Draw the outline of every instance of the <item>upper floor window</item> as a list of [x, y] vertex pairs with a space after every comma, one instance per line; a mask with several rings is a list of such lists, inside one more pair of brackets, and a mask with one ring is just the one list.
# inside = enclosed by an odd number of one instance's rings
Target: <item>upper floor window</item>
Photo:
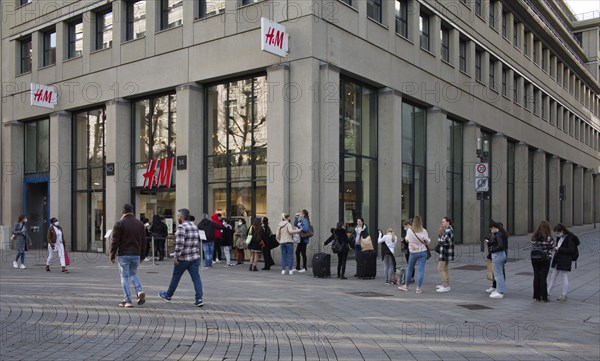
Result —
[[72, 58], [82, 56], [83, 50], [83, 23], [81, 19], [68, 23], [68, 51], [67, 58]]
[[482, 61], [483, 55], [481, 50], [477, 49], [475, 53], [475, 77], [477, 81], [482, 81]]
[[459, 41], [459, 70], [465, 72], [467, 72], [467, 43], [466, 39], [460, 38]]
[[395, 0], [395, 9], [396, 29], [396, 33], [406, 38], [408, 37], [408, 0]]
[[514, 22], [513, 23], [513, 43], [514, 47], [519, 48], [520, 44], [519, 43], [519, 23], [520, 22], [516, 21]]
[[519, 85], [520, 81], [520, 77], [519, 76], [515, 76], [513, 80], [513, 101], [518, 104], [520, 100], [520, 89]]
[[44, 67], [47, 66], [54, 65], [56, 61], [56, 33], [55, 29], [47, 31], [43, 33], [43, 60], [42, 64]]
[[430, 49], [429, 38], [430, 31], [429, 30], [429, 15], [422, 13], [421, 12], [419, 20], [420, 40], [420, 47], [423, 49], [428, 50]]
[[161, 0], [161, 14], [160, 29], [163, 30], [175, 27], [182, 25], [183, 19], [183, 0]]
[[480, 16], [481, 18], [482, 14], [482, 0], [475, 0], [475, 11], [476, 15]]
[[220, 14], [225, 12], [225, 0], [200, 0], [200, 18], [204, 18], [210, 16]]
[[508, 17], [509, 13], [503, 11], [502, 16], [502, 33], [503, 37], [508, 38]]
[[490, 27], [495, 29], [496, 27], [496, 2], [495, 0], [491, 0], [489, 4], [489, 25]]
[[445, 27], [442, 26], [440, 32], [441, 50], [441, 54], [442, 60], [449, 63], [450, 61], [449, 39], [449, 29]]
[[367, 0], [367, 16], [374, 20], [381, 23], [382, 21], [382, 0]]
[[[258, 1], [262, 1], [260, 0], [242, 0], [242, 5], [247, 5], [258, 2]], [[345, 0], [347, 1], [343, 1], [349, 4], [349, 5], [353, 5], [351, 4], [351, 0]]]
[[508, 85], [507, 87], [508, 79], [508, 69], [504, 67], [502, 69], [502, 95], [508, 97]]
[[524, 34], [523, 51], [524, 55], [529, 56], [529, 49], [528, 44], [529, 36], [529, 32], [525, 32]]
[[495, 77], [496, 67], [496, 60], [492, 59], [490, 59], [489, 62], [489, 88], [495, 90], [496, 88], [496, 81]]
[[574, 33], [574, 36], [576, 40], [580, 47], [582, 46], [582, 33], [580, 32], [576, 33]]
[[21, 6], [26, 5], [32, 2], [32, 0], [17, 0], [18, 5]]
[[112, 47], [112, 40], [113, 18], [112, 10], [107, 10], [96, 13], [96, 50], [108, 48]]
[[49, 171], [49, 156], [50, 152], [49, 131], [49, 119], [42, 119], [44, 120], [29, 122], [24, 124], [24, 173], [26, 174], [41, 173]]
[[19, 74], [27, 73], [31, 71], [32, 63], [32, 40], [31, 35], [19, 40], [20, 63], [19, 68]]
[[[340, 0], [340, 1], [345, 3], [351, 6], [352, 6], [352, 0]], [[246, 1], [248, 0], [243, 0]]]
[[146, 32], [146, 0], [133, 0], [127, 2], [126, 11], [126, 40], [132, 40], [144, 37]]

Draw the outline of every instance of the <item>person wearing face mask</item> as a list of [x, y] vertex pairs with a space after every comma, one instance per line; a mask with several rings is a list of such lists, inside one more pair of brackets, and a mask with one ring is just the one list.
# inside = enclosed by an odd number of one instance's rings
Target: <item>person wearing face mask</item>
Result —
[[235, 228], [235, 233], [234, 233], [237, 261], [237, 265], [244, 264], [245, 258], [245, 251], [247, 248], [246, 242], [246, 238], [248, 234], [248, 230], [245, 219], [242, 218], [237, 221]]
[[[12, 232], [12, 236], [14, 240], [14, 245], [17, 251], [15, 261], [13, 261], [13, 266], [16, 270], [16, 268], [25, 269], [25, 252], [27, 247], [27, 243], [28, 239], [27, 232], [25, 225], [27, 222], [27, 217], [24, 215], [19, 215], [16, 223], [14, 224]], [[19, 258], [21, 261], [21, 265], [18, 264]]]
[[50, 266], [54, 260], [54, 259], [58, 257], [62, 268], [62, 272], [64, 273], [68, 272], [66, 268], [65, 253], [65, 249], [64, 245], [65, 241], [64, 234], [62, 227], [60, 227], [59, 222], [56, 218], [52, 217], [50, 221], [51, 225], [47, 233], [48, 247], [48, 256], [46, 264], [46, 271], [50, 272]]
[[556, 283], [557, 278], [560, 276], [562, 279], [562, 292], [557, 301], [566, 301], [568, 292], [569, 281], [568, 280], [568, 274], [571, 270], [571, 265], [574, 257], [577, 253], [577, 247], [580, 242], [577, 236], [572, 233], [562, 224], [557, 224], [554, 228], [554, 232], [557, 239], [554, 249], [555, 252], [550, 263], [552, 269], [552, 273], [547, 293], [550, 293]]
[[497, 284], [497, 288], [491, 292], [489, 298], [502, 299], [506, 290], [504, 272], [504, 266], [507, 260], [508, 238], [508, 234], [500, 223], [492, 221], [489, 226], [491, 234], [492, 234], [491, 239], [487, 240], [488, 251], [491, 255], [494, 276]]
[[[361, 238], [365, 238], [369, 235], [368, 233], [368, 229], [366, 224], [364, 224], [364, 220], [362, 217], [358, 217], [356, 221], [356, 227], [355, 227], [352, 235], [352, 239], [354, 246], [355, 255], [355, 259], [357, 263], [357, 270], [358, 268], [359, 253], [361, 252]], [[353, 277], [357, 277], [356, 273]]]
[[199, 254], [199, 248], [200, 236], [199, 229], [190, 220], [190, 213], [188, 209], [183, 208], [178, 210], [177, 219], [178, 225], [175, 235], [176, 239], [174, 265], [172, 277], [167, 291], [162, 291], [157, 295], [167, 302], [170, 302], [177, 288], [183, 274], [186, 270], [190, 274], [195, 292], [195, 302], [192, 304], [197, 307], [204, 306], [202, 284], [199, 271], [201, 263], [201, 258]]

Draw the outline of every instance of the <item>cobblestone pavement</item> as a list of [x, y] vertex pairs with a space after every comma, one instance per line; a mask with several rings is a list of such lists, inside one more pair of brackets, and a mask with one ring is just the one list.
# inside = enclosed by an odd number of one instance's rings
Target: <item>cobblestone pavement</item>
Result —
[[[509, 261], [506, 268], [508, 289], [504, 300], [490, 299], [484, 290], [490, 285], [485, 278], [485, 256], [479, 252], [479, 246], [459, 246], [457, 260], [450, 265], [452, 291], [444, 294], [434, 292], [439, 277], [434, 259], [428, 260], [422, 294], [400, 292], [395, 286], [385, 286], [382, 274], [382, 262], [378, 259], [378, 276], [375, 280], [335, 279], [335, 256], [332, 261], [333, 279], [314, 279], [311, 273], [282, 274], [276, 265], [271, 271], [249, 272], [246, 265], [227, 268], [222, 263], [209, 270], [201, 270], [206, 305], [202, 308], [193, 307], [193, 289], [189, 277], [184, 276], [171, 304], [157, 298], [157, 293], [168, 286], [172, 269], [170, 261], [154, 265], [144, 262], [139, 271], [147, 298], [146, 304], [129, 309], [115, 307], [122, 298], [118, 270], [104, 255], [76, 253], [71, 255], [72, 263], [69, 274], [62, 274], [56, 265], [51, 272], [44, 272], [46, 252], [28, 251], [25, 270], [12, 269], [13, 251], [0, 252], [0, 360], [361, 360], [600, 360], [600, 231], [588, 225], [572, 229], [582, 238], [578, 268], [570, 273], [570, 299], [564, 303], [555, 301], [560, 285], [552, 293], [552, 303], [539, 303], [532, 300], [532, 270], [526, 249], [527, 237], [511, 237]], [[347, 274], [354, 275], [355, 262], [349, 259]], [[405, 266], [404, 258], [396, 257]]]

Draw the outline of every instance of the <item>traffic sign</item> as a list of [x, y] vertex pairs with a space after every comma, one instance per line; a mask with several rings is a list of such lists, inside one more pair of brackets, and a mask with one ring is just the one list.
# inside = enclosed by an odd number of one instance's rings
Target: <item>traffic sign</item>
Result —
[[476, 178], [475, 181], [475, 191], [478, 192], [489, 192], [489, 178]]
[[487, 178], [488, 176], [489, 171], [488, 173], [489, 168], [487, 163], [477, 163], [475, 167], [475, 178]]

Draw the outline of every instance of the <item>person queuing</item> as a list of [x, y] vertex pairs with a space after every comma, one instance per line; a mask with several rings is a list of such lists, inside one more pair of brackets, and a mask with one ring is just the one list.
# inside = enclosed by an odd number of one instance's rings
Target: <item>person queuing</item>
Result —
[[[295, 219], [295, 223], [297, 227], [301, 229], [300, 238], [300, 242], [299, 242], [295, 253], [296, 257], [296, 270], [301, 273], [307, 271], [307, 253], [306, 255], [307, 246], [310, 241], [310, 236], [304, 236], [302, 235], [310, 231], [310, 221], [308, 212], [305, 208], [298, 214], [296, 214], [297, 218]], [[300, 260], [302, 257], [302, 266], [301, 268]]]
[[550, 268], [551, 252], [554, 246], [553, 245], [552, 232], [550, 224], [545, 220], [541, 221], [536, 231], [532, 234], [531, 241], [531, 254], [530, 256], [534, 274], [533, 283], [533, 297], [536, 301], [549, 302], [547, 288], [547, 276]]
[[[427, 258], [427, 246], [431, 241], [426, 230], [423, 227], [421, 217], [417, 215], [413, 219], [412, 227], [407, 232], [406, 238], [409, 245], [409, 251], [410, 253], [407, 274], [413, 274], [416, 263], [419, 263], [419, 269], [417, 277], [417, 284], [416, 293], [418, 294], [422, 293], [422, 285], [424, 277], [425, 265]], [[407, 291], [411, 281], [407, 275], [405, 285], [399, 286], [400, 291]]]
[[491, 235], [492, 235], [491, 239], [487, 240], [488, 251], [491, 255], [492, 264], [494, 276], [497, 287], [489, 296], [491, 298], [498, 299], [502, 299], [506, 291], [504, 268], [504, 266], [507, 260], [508, 240], [508, 234], [502, 225], [498, 222], [492, 221], [489, 226]]
[[[369, 235], [367, 226], [364, 222], [364, 220], [362, 217], [358, 217], [356, 221], [356, 225], [353, 232], [352, 240], [354, 245], [355, 259], [357, 263], [357, 270], [358, 268], [359, 253], [362, 251], [361, 246], [361, 238], [365, 238]], [[354, 277], [358, 276], [355, 273]]]
[[158, 256], [158, 261], [163, 261], [165, 257], [165, 247], [166, 239], [168, 235], [168, 228], [159, 215], [153, 215], [152, 223], [149, 228], [150, 233], [154, 240], [154, 257]]
[[247, 248], [246, 240], [248, 233], [248, 229], [246, 224], [246, 220], [244, 218], [240, 218], [236, 224], [234, 236], [235, 236], [235, 242], [237, 261], [237, 265], [244, 264], [245, 259], [245, 251]]
[[258, 260], [262, 251], [260, 244], [263, 240], [264, 232], [262, 228], [261, 219], [257, 217], [255, 218], [251, 227], [248, 234], [252, 236], [247, 248], [251, 251], [251, 255], [249, 271], [258, 271], [257, 266]]
[[222, 230], [223, 226], [216, 223], [212, 221], [209, 218], [208, 214], [205, 213], [201, 215], [201, 221], [198, 223], [197, 228], [205, 233], [206, 239], [202, 244], [202, 248], [204, 257], [204, 268], [212, 268], [214, 250], [215, 248], [215, 235], [216, 230]]
[[226, 267], [230, 267], [234, 265], [231, 262], [231, 249], [233, 245], [233, 230], [229, 219], [223, 219], [223, 224], [224, 230], [223, 228], [222, 234], [221, 247], [223, 248], [223, 252], [225, 256], [226, 262]]
[[274, 265], [275, 263], [272, 257], [269, 239], [273, 233], [269, 226], [269, 221], [266, 216], [262, 218], [261, 223], [262, 228], [261, 239], [262, 240], [261, 247], [264, 263], [264, 267], [260, 270], [270, 270], [270, 267]]
[[[405, 220], [402, 222], [401, 241], [401, 249], [405, 256], [406, 262], [408, 265], [409, 257], [410, 253], [408, 245], [408, 241], [406, 240], [406, 236], [407, 232], [412, 226], [411, 220]], [[411, 278], [411, 282], [415, 282], [414, 273], [414, 268], [412, 274], [407, 274], [406, 277], [410, 277]]]
[[211, 216], [212, 222], [216, 225], [214, 231], [214, 245], [212, 259], [213, 263], [220, 263], [222, 258], [223, 258], [222, 253], [222, 231], [223, 229], [222, 216], [220, 213], [216, 213]]
[[[14, 225], [12, 231], [12, 237], [14, 240], [14, 246], [16, 250], [16, 256], [13, 262], [13, 268], [26, 269], [25, 262], [25, 253], [27, 250], [28, 239], [26, 226], [25, 225], [27, 222], [27, 217], [24, 215], [19, 215], [17, 221]], [[18, 264], [19, 259], [21, 260], [21, 265]]]
[[572, 263], [574, 258], [578, 252], [577, 247], [580, 243], [578, 237], [572, 233], [563, 224], [557, 224], [554, 228], [555, 235], [557, 240], [554, 250], [555, 252], [551, 261], [551, 268], [553, 269], [548, 288], [548, 293], [550, 293], [554, 287], [558, 277], [562, 277], [562, 294], [556, 299], [559, 301], [567, 301], [568, 288], [569, 284], [568, 275], [571, 270]]
[[436, 287], [436, 292], [441, 293], [448, 292], [452, 289], [450, 288], [449, 265], [449, 261], [454, 260], [454, 233], [452, 225], [452, 220], [448, 217], [444, 217], [441, 222], [440, 232], [438, 240], [439, 254], [438, 265], [438, 271], [440, 274], [442, 283]]
[[281, 260], [282, 274], [283, 276], [287, 270], [289, 275], [293, 275], [293, 245], [294, 247], [293, 239], [293, 235], [301, 232], [301, 229], [292, 226], [290, 222], [290, 215], [286, 213], [281, 213], [281, 221], [278, 225], [276, 236], [280, 244], [281, 254]]
[[395, 261], [394, 253], [395, 247], [397, 243], [397, 237], [394, 233], [393, 228], [387, 228], [385, 236], [381, 230], [378, 230], [378, 242], [381, 246], [382, 261], [384, 262], [385, 285], [392, 285], [396, 266]]
[[337, 278], [346, 279], [345, 274], [346, 267], [346, 263], [349, 251], [352, 246], [351, 240], [349, 239], [347, 231], [344, 227], [344, 222], [338, 222], [335, 229], [331, 227], [331, 235], [324, 243], [325, 246], [334, 241], [339, 242], [337, 255], [338, 257], [337, 274]]
[[48, 257], [46, 263], [46, 271], [50, 272], [50, 266], [55, 259], [58, 258], [61, 266], [63, 274], [69, 272], [66, 268], [65, 250], [64, 243], [65, 243], [64, 232], [57, 219], [53, 217], [50, 220], [51, 225], [48, 230], [47, 234], [48, 246]]

